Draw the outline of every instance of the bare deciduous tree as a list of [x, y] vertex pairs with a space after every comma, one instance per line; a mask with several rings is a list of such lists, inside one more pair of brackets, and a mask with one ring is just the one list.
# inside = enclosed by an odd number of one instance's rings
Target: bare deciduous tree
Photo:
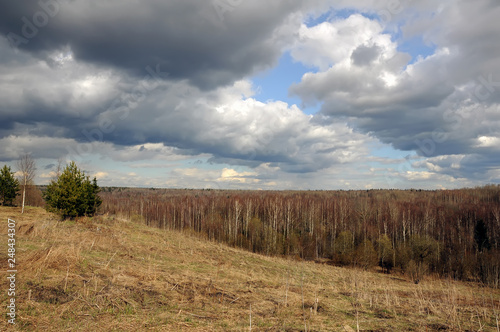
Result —
[[64, 158], [60, 157], [58, 160], [58, 163], [57, 163], [55, 172], [52, 178], [53, 180], [57, 180], [58, 179], [60, 175], [63, 170], [65, 163], [65, 162]]
[[19, 181], [22, 187], [22, 213], [24, 213], [25, 200], [26, 196], [26, 187], [34, 185], [34, 180], [36, 173], [36, 164], [34, 160], [30, 154], [25, 154], [17, 163], [17, 168], [19, 173], [20, 173], [19, 177]]
[[[325, 259], [334, 264], [351, 265], [371, 268], [375, 262], [387, 272], [394, 270], [405, 273], [420, 273], [414, 278], [420, 280], [423, 273], [435, 273], [448, 277], [467, 280], [474, 279], [495, 287], [500, 286], [500, 185], [445, 191], [386, 190], [332, 191], [251, 191], [161, 189], [111, 188], [100, 193], [103, 200], [102, 211], [123, 216], [139, 216], [149, 225], [171, 229], [196, 231], [207, 236], [210, 240], [224, 242], [259, 253], [271, 255], [289, 255], [304, 259]], [[484, 225], [477, 226], [478, 220], [482, 220]]]

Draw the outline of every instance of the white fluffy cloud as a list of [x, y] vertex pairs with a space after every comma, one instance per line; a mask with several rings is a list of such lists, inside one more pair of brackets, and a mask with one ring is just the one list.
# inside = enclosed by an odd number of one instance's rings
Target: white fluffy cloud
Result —
[[[317, 67], [323, 72], [335, 64], [348, 61], [353, 53], [358, 54], [359, 62], [368, 65], [374, 60], [378, 59], [381, 54], [389, 52], [394, 53], [390, 35], [382, 33], [383, 28], [377, 21], [371, 20], [359, 14], [355, 14], [345, 19], [337, 19], [331, 22], [324, 22], [312, 27], [308, 27], [303, 23], [298, 32], [298, 37], [291, 49], [291, 53], [294, 59], [308, 65]], [[385, 58], [393, 56], [385, 54]], [[363, 48], [365, 51], [363, 55]]]
[[[458, 177], [469, 177], [486, 181], [496, 181], [493, 169], [500, 159], [495, 143], [499, 139], [500, 91], [500, 64], [496, 56], [500, 49], [493, 36], [500, 34], [500, 26], [493, 22], [500, 12], [500, 6], [494, 2], [485, 0], [473, 5], [462, 1], [442, 2], [438, 8], [430, 8], [428, 4], [400, 9], [414, 13], [399, 24], [402, 32], [400, 39], [390, 38], [382, 22], [355, 14], [345, 19], [338, 19], [311, 27], [302, 26], [300, 36], [292, 51], [297, 60], [318, 67], [319, 71], [305, 74], [301, 82], [291, 87], [291, 92], [301, 97], [305, 103], [322, 103], [321, 113], [335, 121], [346, 118], [352, 126], [402, 150], [413, 150], [423, 157], [433, 157], [462, 154], [477, 161], [459, 169], [442, 168], [438, 171]], [[434, 48], [434, 54], [412, 59], [410, 55], [400, 51], [401, 43], [420, 35], [422, 40]], [[343, 45], [338, 53], [336, 45]], [[465, 23], [469, 18], [474, 24]]]

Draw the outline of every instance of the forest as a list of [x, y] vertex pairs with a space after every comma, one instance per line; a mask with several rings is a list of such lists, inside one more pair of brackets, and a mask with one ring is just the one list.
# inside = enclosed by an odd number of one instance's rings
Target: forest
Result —
[[365, 269], [381, 269], [386, 273], [401, 273], [407, 275], [416, 283], [428, 274], [459, 280], [478, 282], [499, 289], [500, 273], [500, 185], [490, 185], [477, 188], [436, 191], [410, 190], [322, 191], [260, 191], [114, 188], [104, 188], [100, 194], [103, 200], [100, 212], [118, 215], [155, 227], [192, 233], [212, 241], [222, 242], [257, 253], [275, 256], [291, 256], [300, 259], [345, 266], [354, 266]]

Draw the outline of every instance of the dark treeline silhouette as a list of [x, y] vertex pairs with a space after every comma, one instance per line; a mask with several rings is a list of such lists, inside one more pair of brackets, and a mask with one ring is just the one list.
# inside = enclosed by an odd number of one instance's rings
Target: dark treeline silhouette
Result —
[[402, 190], [337, 191], [249, 191], [143, 189], [105, 188], [100, 194], [103, 199], [102, 212], [120, 215], [155, 227], [196, 232], [211, 240], [223, 242], [255, 252], [270, 255], [289, 255], [308, 260], [328, 260], [334, 264], [349, 265], [369, 268], [379, 265], [386, 273], [395, 269], [408, 275], [416, 282], [425, 274], [431, 273], [462, 280], [478, 281], [498, 289], [500, 276], [500, 186], [491, 185], [480, 188], [436, 191]]

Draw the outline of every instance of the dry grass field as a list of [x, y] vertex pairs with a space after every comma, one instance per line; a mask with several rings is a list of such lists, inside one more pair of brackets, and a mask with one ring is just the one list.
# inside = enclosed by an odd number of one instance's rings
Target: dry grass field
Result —
[[12, 328], [3, 312], [0, 324], [0, 330], [39, 331], [250, 331], [499, 331], [500, 291], [470, 283], [458, 282], [429, 277], [415, 285], [403, 276], [336, 267], [325, 264], [262, 256], [201, 239], [192, 235], [152, 228], [113, 216], [103, 216], [72, 221], [63, 221], [39, 208], [29, 208], [22, 216], [18, 208], [0, 207], [0, 264], [3, 276], [0, 281], [1, 299], [5, 313], [7, 301], [7, 218], [16, 219], [16, 261], [18, 270], [16, 284], [17, 324]]

